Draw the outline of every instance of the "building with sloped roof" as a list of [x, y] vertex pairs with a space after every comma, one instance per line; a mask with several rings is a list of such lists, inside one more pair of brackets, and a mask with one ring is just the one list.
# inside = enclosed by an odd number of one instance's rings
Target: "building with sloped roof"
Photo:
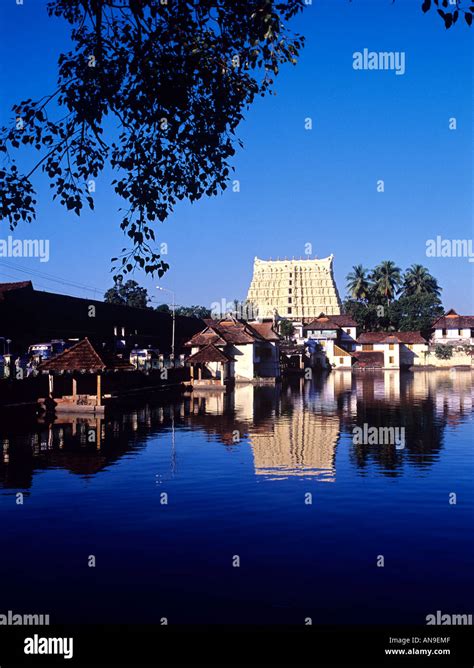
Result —
[[434, 332], [432, 337], [433, 343], [452, 344], [467, 344], [474, 345], [474, 316], [466, 316], [460, 315], [453, 309], [451, 309], [433, 323], [433, 328]]
[[361, 334], [357, 340], [355, 356], [356, 360], [356, 367], [364, 367], [395, 369], [426, 365], [429, 351], [428, 341], [417, 331], [405, 332], [366, 332]]
[[351, 316], [345, 314], [329, 315], [322, 313], [317, 317], [303, 326], [303, 336], [310, 355], [311, 366], [350, 369], [354, 362], [353, 353], [355, 349], [357, 334], [357, 324]]
[[279, 343], [280, 338], [273, 328], [272, 323], [244, 322], [231, 317], [218, 321], [209, 321], [206, 327], [191, 338], [185, 345], [192, 350], [186, 363], [191, 367], [194, 384], [207, 380], [211, 384], [223, 384], [230, 381], [252, 381], [256, 379], [275, 379], [280, 377]]

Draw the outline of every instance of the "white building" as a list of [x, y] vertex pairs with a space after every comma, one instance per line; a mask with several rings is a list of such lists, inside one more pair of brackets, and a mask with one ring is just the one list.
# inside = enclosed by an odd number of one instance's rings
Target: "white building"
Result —
[[243, 322], [231, 317], [220, 321], [210, 322], [204, 330], [194, 336], [185, 345], [191, 348], [191, 354], [186, 361], [191, 368], [193, 385], [202, 384], [221, 385], [229, 381], [251, 381], [255, 379], [276, 379], [280, 377], [280, 353], [279, 346], [280, 338], [274, 330], [271, 322]]
[[420, 366], [425, 366], [429, 349], [428, 343], [419, 332], [365, 332], [358, 337], [356, 345], [356, 366], [360, 368], [372, 368], [399, 369], [403, 367]]
[[434, 332], [432, 336], [432, 343], [451, 344], [456, 344], [460, 345], [467, 344], [474, 345], [474, 316], [460, 316], [454, 309], [450, 309], [446, 314], [438, 319], [433, 325]]
[[351, 316], [342, 314], [327, 316], [322, 314], [317, 318], [302, 327], [306, 347], [311, 355], [312, 366], [319, 366], [337, 369], [350, 369], [355, 360], [353, 353], [356, 349], [357, 325]]

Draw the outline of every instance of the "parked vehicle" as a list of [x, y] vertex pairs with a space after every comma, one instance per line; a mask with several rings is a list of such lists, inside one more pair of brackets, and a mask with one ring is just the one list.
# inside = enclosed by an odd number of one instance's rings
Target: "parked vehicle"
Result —
[[158, 348], [133, 348], [130, 353], [130, 363], [134, 365], [137, 369], [141, 370], [159, 368], [160, 366], [160, 354]]
[[36, 365], [45, 360], [48, 360], [64, 351], [75, 342], [68, 342], [61, 339], [53, 339], [51, 342], [45, 343], [32, 344], [28, 350], [28, 355], [31, 362]]

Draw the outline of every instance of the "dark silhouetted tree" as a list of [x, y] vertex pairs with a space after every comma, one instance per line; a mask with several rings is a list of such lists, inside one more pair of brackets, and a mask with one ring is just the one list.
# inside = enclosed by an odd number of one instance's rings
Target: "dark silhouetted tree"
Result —
[[454, 2], [446, 0], [423, 0], [422, 5], [422, 11], [426, 13], [431, 9], [435, 9], [444, 22], [446, 29], [451, 28], [458, 20], [463, 15], [468, 27], [473, 24], [474, 6], [472, 0], [454, 0]]
[[114, 287], [107, 290], [104, 296], [105, 303], [121, 305], [138, 308], [147, 308], [149, 300], [150, 302], [146, 288], [140, 287], [137, 282], [133, 280], [129, 280], [124, 283], [121, 274], [115, 278], [115, 283]]
[[[168, 269], [156, 242], [154, 224], [168, 218], [178, 200], [195, 200], [222, 192], [229, 182], [232, 158], [239, 143], [235, 131], [256, 96], [268, 94], [283, 63], [296, 63], [304, 38], [290, 33], [288, 23], [305, 5], [301, 0], [94, 0], [48, 0], [49, 15], [65, 19], [71, 26], [72, 50], [59, 56], [57, 88], [37, 101], [29, 99], [14, 105], [12, 125], [1, 132], [0, 147], [7, 159], [0, 171], [0, 218], [9, 222], [11, 230], [21, 221], [31, 222], [37, 213], [33, 176], [40, 167], [48, 175], [54, 195], [65, 207], [79, 215], [84, 205], [94, 206], [95, 181], [107, 163], [118, 176], [112, 181], [116, 193], [125, 200], [120, 225], [133, 247], [121, 249], [120, 264], [124, 274], [138, 266], [161, 276]], [[41, 155], [31, 169], [19, 170], [10, 153], [21, 145], [34, 147]]]
[[176, 315], [180, 315], [184, 316], [201, 318], [202, 319], [211, 317], [211, 312], [208, 308], [201, 306], [194, 305], [189, 307], [181, 306], [176, 307]]

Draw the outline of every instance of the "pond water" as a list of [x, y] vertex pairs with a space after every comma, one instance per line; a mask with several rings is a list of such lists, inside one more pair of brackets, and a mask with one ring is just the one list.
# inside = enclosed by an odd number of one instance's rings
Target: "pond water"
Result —
[[[2, 591], [0, 615], [8, 612], [49, 614], [51, 623], [162, 623], [188, 623], [303, 624], [308, 616], [314, 624], [425, 624], [428, 613], [472, 614], [474, 534], [473, 530], [473, 381], [469, 371], [363, 372], [338, 372], [309, 381], [299, 379], [276, 386], [240, 386], [226, 394], [207, 391], [165, 399], [154, 396], [128, 407], [110, 409], [104, 419], [62, 416], [50, 424], [28, 417], [3, 418], [0, 427], [0, 535]], [[376, 427], [379, 441], [360, 442], [355, 436]], [[402, 438], [391, 442], [389, 427]]]

